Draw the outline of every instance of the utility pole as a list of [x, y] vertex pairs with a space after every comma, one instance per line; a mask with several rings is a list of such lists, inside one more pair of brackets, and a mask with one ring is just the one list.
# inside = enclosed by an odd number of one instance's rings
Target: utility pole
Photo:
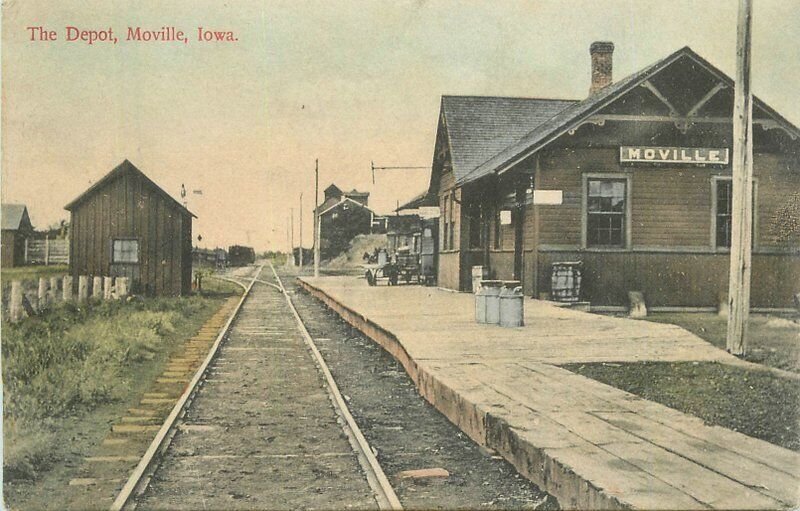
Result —
[[299, 267], [301, 271], [303, 267], [303, 245], [302, 236], [303, 232], [302, 227], [302, 201], [303, 195], [301, 191], [299, 201], [300, 201], [299, 220], [299, 246], [300, 244], [299, 250], [300, 254], [299, 261]]
[[752, 101], [751, 82], [751, 46], [752, 0], [739, 0], [737, 39], [737, 65], [734, 95], [732, 179], [732, 213], [729, 294], [729, 313], [727, 329], [727, 351], [738, 356], [745, 355], [750, 301], [750, 286], [751, 274], [753, 167]]
[[314, 276], [315, 278], [319, 277], [320, 254], [321, 224], [321, 220], [319, 216], [319, 172], [318, 159], [315, 159], [315, 197], [314, 220]]
[[291, 238], [290, 247], [292, 266], [295, 266], [294, 251], [294, 242], [293, 213], [293, 208], [290, 208], [290, 236]]

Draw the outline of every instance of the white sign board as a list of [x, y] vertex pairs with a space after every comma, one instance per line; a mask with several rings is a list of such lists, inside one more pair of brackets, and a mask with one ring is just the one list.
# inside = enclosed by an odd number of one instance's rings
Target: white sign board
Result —
[[503, 225], [509, 225], [512, 223], [512, 219], [511, 210], [501, 210], [500, 213], [500, 224]]
[[439, 218], [440, 214], [440, 210], [438, 206], [423, 206], [418, 209], [418, 213], [421, 218], [426, 219]]
[[533, 190], [533, 205], [559, 205], [563, 204], [563, 190]]
[[626, 146], [620, 146], [620, 163], [626, 163], [641, 162], [664, 163], [727, 165], [729, 161], [729, 150], [725, 148], [692, 148], [670, 147]]

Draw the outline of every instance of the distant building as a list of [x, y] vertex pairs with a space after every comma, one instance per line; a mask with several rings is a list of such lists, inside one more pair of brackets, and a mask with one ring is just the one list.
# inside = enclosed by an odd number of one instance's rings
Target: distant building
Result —
[[24, 265], [25, 261], [25, 240], [33, 235], [33, 227], [30, 220], [26, 206], [22, 204], [3, 204], [0, 213], [2, 217], [2, 246], [1, 250], [2, 256], [2, 267], [7, 268]]
[[[320, 253], [322, 259], [330, 259], [347, 250], [350, 242], [354, 237], [360, 234], [369, 234], [373, 232], [373, 220], [379, 218], [368, 206], [369, 193], [355, 190], [348, 192], [343, 192], [333, 184], [324, 190], [325, 200], [319, 208], [319, 215], [321, 227], [320, 236]], [[385, 221], [379, 224], [385, 230]]]
[[79, 275], [98, 276], [124, 276], [130, 279], [132, 291], [149, 295], [181, 295], [190, 293], [192, 274], [192, 219], [194, 215], [146, 176], [129, 161], [125, 160], [81, 195], [64, 207], [71, 213], [70, 272], [76, 280]]

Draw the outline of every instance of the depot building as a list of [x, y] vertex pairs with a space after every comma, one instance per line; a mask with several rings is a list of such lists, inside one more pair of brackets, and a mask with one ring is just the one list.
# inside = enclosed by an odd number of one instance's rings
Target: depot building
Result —
[[[527, 296], [551, 297], [553, 262], [579, 263], [582, 268], [580, 299], [598, 307], [627, 305], [629, 291], [642, 291], [649, 307], [715, 307], [728, 290], [731, 232], [731, 177], [733, 81], [687, 46], [620, 81], [612, 81], [613, 43], [597, 42], [590, 47], [591, 81], [588, 97], [577, 100], [459, 96], [442, 96], [428, 198], [440, 207], [438, 281], [442, 287], [469, 291], [473, 266], [482, 266], [490, 278], [521, 281]], [[790, 308], [794, 294], [800, 291], [800, 244], [791, 220], [797, 216], [800, 185], [800, 130], [756, 97], [753, 110], [754, 170], [754, 215], [751, 305], [756, 308]]]

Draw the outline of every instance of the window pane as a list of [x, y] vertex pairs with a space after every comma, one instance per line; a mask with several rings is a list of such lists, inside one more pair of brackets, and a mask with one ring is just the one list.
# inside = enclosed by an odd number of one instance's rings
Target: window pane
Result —
[[113, 249], [112, 260], [116, 263], [138, 263], [138, 240], [113, 240]]
[[628, 183], [624, 180], [615, 179], [597, 179], [588, 181], [587, 216], [587, 246], [604, 246], [621, 247], [625, 246], [626, 187]]

